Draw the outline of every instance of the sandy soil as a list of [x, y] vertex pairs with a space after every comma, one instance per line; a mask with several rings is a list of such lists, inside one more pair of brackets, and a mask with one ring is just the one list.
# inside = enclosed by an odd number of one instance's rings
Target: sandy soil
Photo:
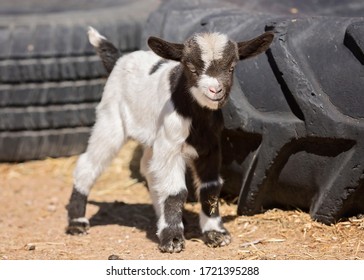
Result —
[[104, 260], [115, 254], [119, 259], [364, 259], [364, 217], [354, 217], [332, 226], [328, 226], [312, 221], [308, 214], [297, 211], [283, 211], [275, 209], [250, 217], [236, 216], [236, 204], [222, 200], [221, 210], [225, 224], [232, 234], [233, 240], [229, 246], [220, 248], [209, 248], [203, 243], [198, 227], [199, 203], [187, 203], [185, 209], [185, 224], [186, 250], [178, 254], [163, 254], [158, 251], [155, 233], [155, 217], [146, 186], [138, 171], [139, 161], [141, 154], [140, 148], [135, 142], [129, 141], [112, 164], [97, 182], [90, 195], [87, 214], [91, 222], [91, 228], [86, 236], [70, 236], [63, 233], [67, 222], [65, 209], [72, 189], [72, 173], [77, 157], [49, 159], [18, 164], [0, 164], [0, 260], [13, 259], [99, 259]]

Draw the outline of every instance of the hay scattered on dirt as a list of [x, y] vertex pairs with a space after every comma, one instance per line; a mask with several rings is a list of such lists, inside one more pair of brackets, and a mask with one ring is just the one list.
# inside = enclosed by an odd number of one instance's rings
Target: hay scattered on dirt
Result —
[[285, 211], [274, 209], [252, 217], [238, 217], [235, 221], [235, 225], [243, 230], [238, 236], [242, 242], [240, 253], [247, 258], [270, 259], [280, 258], [287, 259], [363, 259], [364, 255], [364, 218], [352, 218], [347, 221], [328, 226], [312, 220], [308, 214], [298, 211]]

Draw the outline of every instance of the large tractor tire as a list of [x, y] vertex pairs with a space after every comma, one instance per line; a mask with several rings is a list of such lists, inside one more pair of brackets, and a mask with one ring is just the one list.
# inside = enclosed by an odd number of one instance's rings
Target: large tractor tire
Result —
[[238, 214], [252, 215], [273, 207], [301, 209], [310, 213], [312, 218], [327, 224], [333, 223], [344, 217], [364, 212], [364, 20], [364, 5], [362, 1], [341, 1], [337, 0], [315, 1], [284, 0], [274, 4], [267, 0], [236, 1], [186, 1], [168, 1], [150, 16], [144, 38], [150, 35], [159, 36], [172, 41], [181, 42], [195, 32], [216, 31], [228, 34], [235, 41], [246, 40], [269, 30], [275, 31], [275, 39], [267, 53], [239, 63], [236, 70], [235, 81], [230, 100], [224, 111], [225, 127], [223, 142], [225, 191], [238, 196]]
[[52, 1], [31, 0], [13, 1], [3, 0], [0, 5], [0, 161], [14, 162], [51, 157], [67, 156], [81, 153], [85, 149], [91, 128], [95, 120], [95, 107], [100, 99], [105, 81], [106, 71], [88, 41], [87, 34], [88, 26], [93, 26], [115, 43], [120, 49], [122, 54], [139, 49], [142, 29], [149, 14], [158, 7], [159, 1], [149, 0], [63, 1], [50, 0]]

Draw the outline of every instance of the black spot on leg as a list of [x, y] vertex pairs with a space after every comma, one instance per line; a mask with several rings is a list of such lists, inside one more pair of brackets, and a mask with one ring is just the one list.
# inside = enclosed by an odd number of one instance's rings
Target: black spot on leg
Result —
[[73, 235], [84, 234], [86, 233], [89, 227], [89, 223], [85, 216], [86, 207], [87, 201], [87, 195], [81, 194], [78, 190], [74, 188], [71, 195], [70, 201], [67, 207], [68, 213], [68, 217], [69, 223], [66, 229], [66, 233]]
[[69, 203], [67, 207], [68, 213], [68, 217], [70, 220], [73, 219], [83, 217], [85, 216], [86, 206], [87, 200], [87, 196], [81, 193], [75, 188], [73, 188]]
[[218, 217], [219, 215], [219, 197], [220, 191], [222, 186], [221, 185], [218, 181], [215, 182], [205, 183], [200, 190], [200, 199], [202, 210], [206, 216], [211, 217]]
[[180, 225], [182, 222], [182, 216], [183, 206], [187, 198], [187, 190], [183, 190], [178, 194], [174, 196], [170, 196], [165, 200], [164, 207], [164, 216], [167, 227], [163, 229], [160, 235], [160, 243], [159, 247], [162, 252], [167, 252], [171, 253], [183, 251], [185, 244], [183, 233], [183, 230]]
[[184, 190], [174, 196], [169, 196], [165, 201], [164, 206], [164, 210], [165, 220], [167, 224], [172, 226], [181, 224], [182, 218], [182, 213], [184, 204], [187, 198], [187, 190]]

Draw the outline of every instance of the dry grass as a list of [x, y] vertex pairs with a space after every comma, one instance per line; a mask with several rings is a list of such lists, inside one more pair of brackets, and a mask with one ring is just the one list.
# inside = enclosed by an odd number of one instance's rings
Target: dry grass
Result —
[[313, 221], [308, 214], [298, 211], [283, 211], [276, 209], [272, 209], [263, 214], [257, 215], [253, 217], [240, 217], [236, 219], [237, 223], [242, 226], [242, 233], [238, 235], [242, 239], [241, 250], [242, 254], [253, 258], [266, 259], [362, 259], [364, 256], [364, 247], [363, 232], [364, 219], [353, 218], [348, 221], [329, 226]]
[[129, 141], [112, 164], [100, 178], [91, 193], [87, 213], [93, 224], [88, 235], [79, 237], [64, 235], [66, 223], [66, 207], [72, 186], [72, 173], [77, 157], [49, 159], [18, 164], [0, 164], [0, 259], [106, 259], [111, 255], [117, 255], [123, 259], [309, 259], [364, 259], [364, 217], [357, 217], [329, 226], [311, 220], [309, 214], [298, 211], [285, 211], [274, 209], [252, 217], [236, 216], [236, 205], [222, 200], [221, 210], [226, 226], [232, 233], [233, 241], [228, 247], [213, 249], [204, 245], [199, 232], [197, 218], [200, 207], [198, 203], [187, 203], [185, 213], [187, 242], [185, 251], [177, 255], [162, 254], [158, 251], [155, 236], [155, 219], [148, 193], [144, 182], [138, 173], [138, 161], [140, 157], [140, 149], [135, 142]]

